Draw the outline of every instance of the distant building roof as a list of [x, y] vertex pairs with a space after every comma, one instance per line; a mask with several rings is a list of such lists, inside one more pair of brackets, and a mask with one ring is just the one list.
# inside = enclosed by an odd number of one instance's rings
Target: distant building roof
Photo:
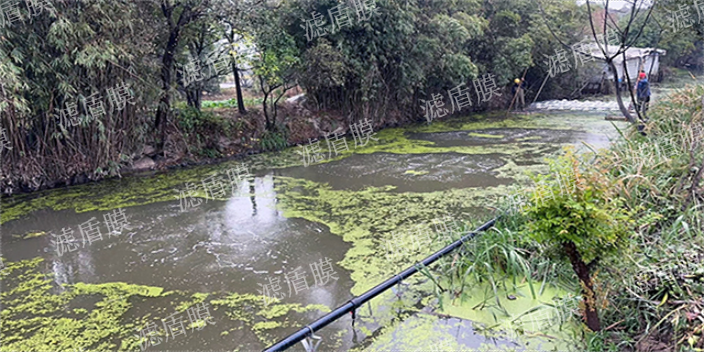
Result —
[[[648, 56], [655, 52], [660, 55], [666, 55], [666, 50], [661, 49], [649, 48], [639, 48], [631, 47], [625, 51], [626, 59]], [[601, 60], [605, 59], [604, 54], [600, 48], [600, 46], [595, 43], [584, 46], [585, 53], [591, 56]], [[606, 49], [609, 55], [610, 56], [618, 52], [620, 46], [614, 45], [608, 45]], [[621, 62], [623, 59], [623, 55], [619, 55], [613, 60], [616, 62]]]

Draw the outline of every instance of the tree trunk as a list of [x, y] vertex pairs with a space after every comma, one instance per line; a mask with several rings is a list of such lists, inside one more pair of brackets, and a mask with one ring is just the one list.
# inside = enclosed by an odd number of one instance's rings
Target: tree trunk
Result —
[[601, 330], [598, 314], [595, 302], [595, 297], [593, 289], [593, 284], [591, 280], [589, 268], [583, 260], [575, 245], [572, 241], [564, 242], [564, 249], [571, 262], [572, 267], [582, 284], [582, 293], [585, 306], [587, 325], [591, 330], [596, 332]]
[[266, 130], [272, 130], [268, 112], [267, 108], [268, 104], [267, 103], [268, 97], [268, 93], [266, 93], [264, 94], [263, 103], [263, 111], [265, 118], [266, 125], [265, 126]]
[[196, 109], [199, 111], [201, 111], [203, 90], [198, 90], [196, 93]]
[[[619, 108], [622, 113], [627, 119], [630, 123], [635, 123], [635, 120], [628, 110], [628, 109], [624, 104], [621, 95], [621, 89], [620, 84], [618, 80], [618, 73], [612, 59], [611, 61], [609, 59], [608, 64], [612, 71], [614, 76], [614, 82], [616, 95]], [[624, 74], [628, 74], [625, 72], [624, 70]]]
[[238, 110], [240, 114], [246, 114], [247, 112], [245, 108], [243, 100], [241, 84], [240, 80], [239, 71], [236, 65], [236, 63], [234, 59], [232, 61], [232, 69], [233, 71], [236, 88], [236, 97], [238, 106]]
[[162, 60], [162, 84], [163, 94], [156, 115], [155, 124], [155, 128], [160, 131], [160, 139], [157, 148], [158, 153], [163, 155], [163, 151], [166, 135], [166, 127], [168, 123], [168, 117], [170, 110], [170, 88], [172, 80], [172, 74], [174, 63], [174, 55], [178, 42], [180, 29], [178, 27], [170, 29], [171, 31]]

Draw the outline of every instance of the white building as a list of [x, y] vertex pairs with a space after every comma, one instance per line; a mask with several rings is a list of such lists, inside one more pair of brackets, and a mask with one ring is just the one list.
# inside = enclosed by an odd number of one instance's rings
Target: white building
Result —
[[[637, 48], [631, 47], [625, 51], [625, 55], [620, 54], [614, 58], [613, 62], [616, 67], [619, 80], [625, 80], [624, 71], [624, 57], [626, 61], [625, 70], [629, 79], [633, 80], [637, 79], [639, 72], [643, 71], [650, 76], [657, 77], [659, 74], [659, 56], [666, 55], [666, 51], [662, 49], [646, 48]], [[602, 71], [606, 73], [606, 78], [613, 80], [614, 75], [604, 61], [605, 59], [604, 53], [597, 44], [586, 47], [591, 51], [587, 53], [594, 57], [604, 66]], [[620, 46], [610, 45], [604, 48], [609, 57], [618, 52]]]

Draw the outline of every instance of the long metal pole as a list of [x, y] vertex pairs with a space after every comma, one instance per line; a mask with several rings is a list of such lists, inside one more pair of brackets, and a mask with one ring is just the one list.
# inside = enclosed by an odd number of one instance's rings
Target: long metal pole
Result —
[[[518, 88], [512, 99], [512, 100], [508, 110], [506, 116], [508, 116], [513, 106], [514, 102], [516, 99], [518, 92]], [[519, 89], [523, 89], [522, 87], [523, 81], [524, 83], [525, 76], [529, 67], [527, 67], [524, 72], [522, 76], [521, 81], [519, 84]], [[525, 104], [525, 89], [524, 91], [524, 106]]]
[[448, 246], [438, 251], [417, 264], [408, 268], [402, 272], [371, 289], [359, 296], [352, 299], [345, 304], [341, 306], [307, 326], [303, 328], [264, 350], [264, 352], [268, 352], [283, 351], [301, 341], [311, 334], [327, 326], [347, 313], [355, 310], [366, 302], [372, 299], [403, 280], [417, 272], [419, 264], [423, 266], [427, 266], [456, 249], [469, 240], [471, 240], [479, 233], [491, 228], [497, 221], [498, 217], [484, 224], [475, 230]]
[[534, 103], [538, 100], [537, 99], [542, 91], [543, 88], [546, 82], [550, 76], [549, 74], [548, 74], [541, 85], [540, 89], [539, 90], [534, 99], [533, 103]]

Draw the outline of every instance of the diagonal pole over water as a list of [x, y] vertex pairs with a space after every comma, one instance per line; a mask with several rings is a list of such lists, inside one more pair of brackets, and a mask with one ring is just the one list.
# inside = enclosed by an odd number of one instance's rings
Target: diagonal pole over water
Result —
[[479, 232], [482, 232], [494, 226], [499, 217], [489, 221], [482, 225], [474, 231], [466, 235], [444, 248], [436, 252], [422, 261], [394, 276], [359, 296], [352, 299], [345, 304], [337, 308], [333, 311], [320, 318], [311, 324], [303, 328], [264, 350], [264, 352], [268, 352], [283, 351], [299, 342], [303, 340], [308, 336], [330, 324], [344, 315], [349, 312], [354, 312], [360, 306], [418, 271], [418, 266], [427, 266], [461, 246], [461, 245], [477, 236]]

